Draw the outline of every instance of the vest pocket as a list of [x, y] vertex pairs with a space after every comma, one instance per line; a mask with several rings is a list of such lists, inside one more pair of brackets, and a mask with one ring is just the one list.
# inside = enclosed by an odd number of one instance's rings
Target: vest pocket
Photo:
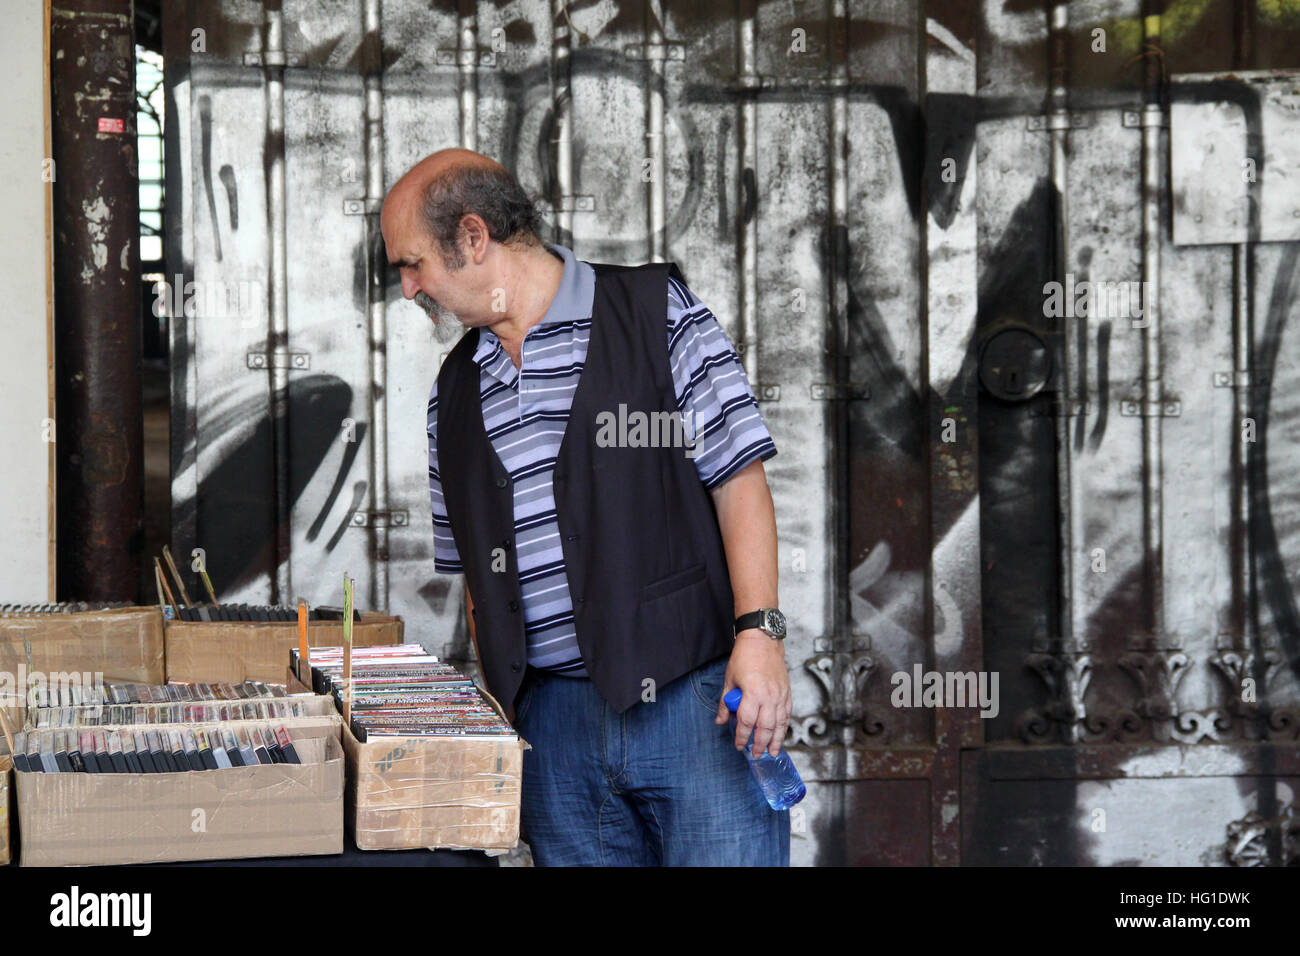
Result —
[[658, 679], [669, 681], [691, 669], [698, 659], [704, 639], [703, 627], [709, 600], [706, 566], [701, 563], [654, 581], [640, 589], [633, 633], [643, 659], [650, 662]]
[[704, 563], [699, 563], [686, 569], [656, 580], [642, 587], [639, 593], [639, 598], [642, 603], [660, 598], [704, 580], [706, 572], [706, 567]]

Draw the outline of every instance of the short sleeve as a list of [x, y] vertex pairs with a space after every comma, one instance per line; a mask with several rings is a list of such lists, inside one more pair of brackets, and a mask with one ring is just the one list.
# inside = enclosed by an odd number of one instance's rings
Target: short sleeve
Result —
[[711, 490], [754, 461], [769, 459], [778, 452], [766, 426], [740, 360], [717, 318], [683, 283], [670, 275], [668, 282], [668, 319], [669, 355], [679, 411], [695, 424], [695, 465], [705, 487]]
[[434, 568], [437, 573], [458, 574], [465, 572], [455, 543], [446, 509], [438, 467], [437, 450], [437, 386], [435, 381], [428, 404], [427, 425], [429, 456], [429, 481], [434, 539]]

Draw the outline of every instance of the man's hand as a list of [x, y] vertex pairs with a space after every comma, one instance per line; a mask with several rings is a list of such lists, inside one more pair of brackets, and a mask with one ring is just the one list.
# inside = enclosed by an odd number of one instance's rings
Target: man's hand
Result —
[[[779, 754], [792, 711], [792, 699], [787, 668], [785, 662], [783, 641], [773, 639], [759, 629], [747, 629], [737, 635], [724, 680], [723, 697], [733, 688], [741, 687], [742, 699], [737, 713], [736, 748], [743, 751], [752, 730], [754, 738], [753, 757], [760, 757], [765, 749], [773, 756]], [[725, 703], [720, 698], [715, 723], [722, 726], [731, 716]]]

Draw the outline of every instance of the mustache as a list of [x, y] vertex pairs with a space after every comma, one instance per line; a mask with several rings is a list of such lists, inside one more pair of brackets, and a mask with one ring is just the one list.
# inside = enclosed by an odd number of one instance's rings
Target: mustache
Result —
[[421, 291], [414, 296], [413, 301], [424, 310], [429, 317], [436, 323], [440, 320], [445, 311], [442, 307], [425, 292]]

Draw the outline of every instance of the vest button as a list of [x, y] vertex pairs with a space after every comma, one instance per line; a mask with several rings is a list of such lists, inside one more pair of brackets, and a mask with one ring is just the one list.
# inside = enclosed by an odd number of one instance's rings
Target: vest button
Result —
[[512, 548], [512, 541], [509, 539], [504, 539], [502, 542], [502, 546], [506, 551], [510, 551]]
[[512, 672], [519, 672], [521, 669], [521, 662], [517, 661], [512, 661], [510, 667]]
[[513, 600], [509, 600], [508, 607], [511, 612], [518, 612], [519, 606], [517, 602]]
[[567, 541], [573, 541], [577, 540], [580, 536], [575, 534], [571, 535], [567, 535], [566, 538]]
[[508, 483], [508, 478], [501, 477], [496, 480], [496, 486], [499, 488], [505, 488]]

